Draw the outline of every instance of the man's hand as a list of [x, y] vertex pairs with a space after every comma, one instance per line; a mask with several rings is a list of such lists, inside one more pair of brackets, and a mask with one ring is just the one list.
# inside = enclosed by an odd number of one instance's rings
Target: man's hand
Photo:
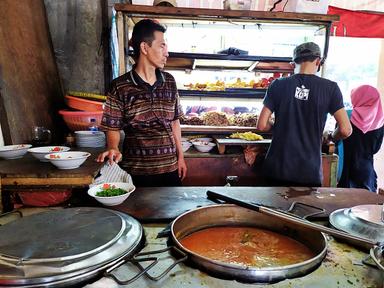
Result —
[[185, 176], [186, 178], [187, 172], [187, 168], [184, 158], [179, 158], [178, 161], [178, 175], [180, 179], [181, 177], [181, 180], [184, 180]]
[[96, 160], [98, 162], [104, 162], [105, 158], [107, 157], [110, 164], [117, 163], [122, 160], [122, 155], [118, 149], [110, 149], [106, 151], [99, 154]]

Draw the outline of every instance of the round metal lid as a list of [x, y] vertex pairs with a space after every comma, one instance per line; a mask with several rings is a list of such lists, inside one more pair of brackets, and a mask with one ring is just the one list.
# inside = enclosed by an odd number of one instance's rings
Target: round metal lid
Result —
[[362, 205], [351, 208], [341, 209], [335, 211], [330, 214], [329, 219], [330, 224], [335, 228], [354, 235], [377, 241], [384, 241], [384, 223], [381, 222], [381, 213], [382, 205]]
[[116, 211], [100, 208], [91, 208], [81, 207], [55, 210], [26, 217], [0, 227], [0, 235], [6, 235], [6, 237], [0, 237], [0, 271], [7, 271], [1, 274], [0, 284], [17, 286], [26, 284], [30, 287], [40, 287], [44, 284], [66, 281], [97, 270], [107, 268], [136, 249], [143, 237], [142, 227], [138, 221], [128, 215]]
[[351, 208], [351, 213], [357, 218], [368, 222], [373, 223], [380, 225], [384, 225], [382, 218], [383, 205], [360, 205]]

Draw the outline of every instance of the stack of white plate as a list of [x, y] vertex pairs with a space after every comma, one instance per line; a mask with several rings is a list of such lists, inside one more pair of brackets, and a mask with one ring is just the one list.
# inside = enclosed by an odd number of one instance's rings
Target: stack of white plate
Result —
[[76, 139], [76, 143], [78, 147], [89, 147], [94, 148], [101, 147], [105, 147], [106, 143], [106, 138], [104, 132], [100, 131], [75, 131]]

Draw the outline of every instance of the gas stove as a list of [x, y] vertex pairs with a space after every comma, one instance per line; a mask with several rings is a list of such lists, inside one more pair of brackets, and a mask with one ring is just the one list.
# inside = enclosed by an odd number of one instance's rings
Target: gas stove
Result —
[[[338, 287], [383, 287], [384, 281], [383, 273], [378, 269], [362, 264], [362, 260], [367, 257], [367, 254], [348, 245], [330, 238], [328, 242], [328, 252], [326, 257], [319, 268], [313, 272], [305, 276], [298, 278], [285, 280], [268, 286], [272, 287]], [[183, 264], [179, 264], [162, 279], [156, 282], [148, 279], [144, 276], [129, 285], [120, 285], [110, 278], [104, 277], [95, 282], [86, 285], [87, 288], [99, 288], [132, 287], [139, 288], [143, 287], [158, 288], [173, 288], [222, 287], [236, 288], [255, 287], [265, 287], [265, 284], [246, 284], [231, 280], [218, 279], [196, 269]], [[142, 252], [162, 249], [166, 247], [167, 238], [157, 238], [157, 234], [164, 229], [165, 225], [147, 225], [143, 224], [147, 242]], [[131, 264], [127, 264], [120, 267], [112, 273], [121, 280], [131, 279], [138, 272], [138, 268]], [[150, 275], [155, 276], [163, 272], [174, 260], [168, 253], [160, 254], [160, 262], [152, 269]]]

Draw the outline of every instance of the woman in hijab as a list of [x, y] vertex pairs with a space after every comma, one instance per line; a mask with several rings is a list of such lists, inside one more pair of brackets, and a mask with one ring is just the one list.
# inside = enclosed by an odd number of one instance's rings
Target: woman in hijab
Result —
[[363, 188], [371, 191], [376, 192], [377, 188], [377, 176], [373, 165], [374, 160], [373, 155], [379, 151], [383, 141], [384, 129], [384, 116], [379, 93], [377, 89], [368, 85], [363, 85], [351, 91], [351, 99], [353, 110], [351, 116], [351, 121], [353, 132], [350, 137], [344, 140], [344, 165], [340, 181], [338, 186], [348, 188]]

